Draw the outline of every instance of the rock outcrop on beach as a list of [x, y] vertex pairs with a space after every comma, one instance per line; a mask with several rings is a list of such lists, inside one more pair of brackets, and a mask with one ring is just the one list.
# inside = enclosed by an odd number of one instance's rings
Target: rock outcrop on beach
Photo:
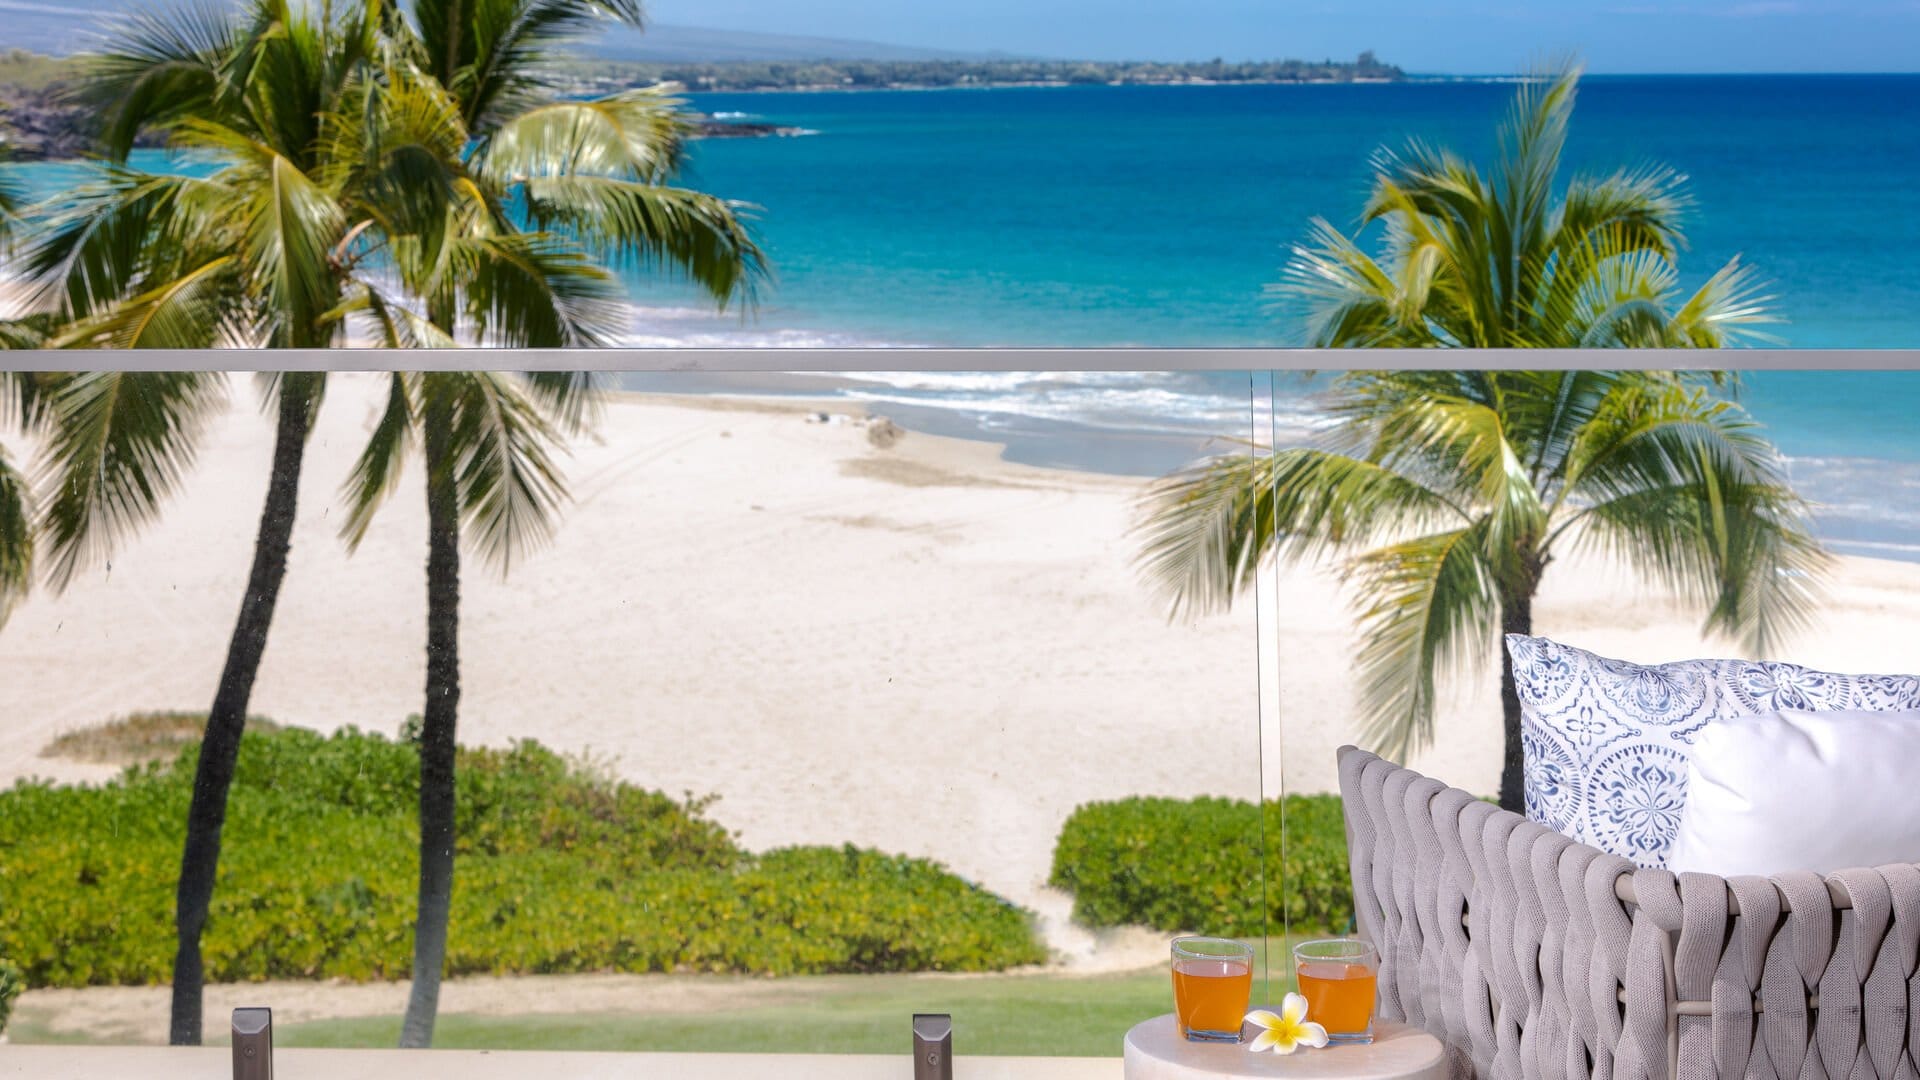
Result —
[[728, 138], [787, 137], [807, 134], [803, 128], [766, 123], [720, 120], [709, 117], [701, 117], [694, 122], [694, 133], [696, 138]]
[[[91, 151], [98, 124], [97, 113], [64, 98], [60, 84], [34, 88], [0, 84], [0, 146], [12, 160], [53, 160], [81, 158]], [[725, 120], [702, 116], [693, 121], [693, 135], [697, 138], [734, 138], [785, 137], [805, 134], [804, 129], [768, 123]], [[159, 145], [156, 139], [142, 138], [138, 144], [145, 146]]]
[[47, 86], [30, 88], [16, 85], [0, 85], [0, 145], [13, 160], [38, 160], [78, 158], [91, 151], [98, 124], [97, 114], [83, 106], [65, 99], [59, 83]]

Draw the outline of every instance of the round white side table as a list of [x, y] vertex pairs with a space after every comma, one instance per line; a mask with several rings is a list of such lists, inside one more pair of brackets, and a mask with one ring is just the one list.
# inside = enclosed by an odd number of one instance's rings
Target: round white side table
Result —
[[1216, 1080], [1221, 1077], [1259, 1078], [1276, 1077], [1340, 1080], [1449, 1080], [1443, 1044], [1423, 1031], [1395, 1023], [1377, 1023], [1372, 1044], [1335, 1046], [1319, 1049], [1303, 1047], [1288, 1055], [1249, 1052], [1245, 1044], [1190, 1042], [1181, 1037], [1172, 1013], [1137, 1024], [1124, 1038], [1124, 1080]]

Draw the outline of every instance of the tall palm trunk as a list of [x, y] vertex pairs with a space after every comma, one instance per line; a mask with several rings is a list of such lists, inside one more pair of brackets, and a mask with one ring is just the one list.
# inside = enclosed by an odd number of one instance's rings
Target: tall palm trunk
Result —
[[203, 737], [190, 806], [176, 901], [177, 952], [174, 964], [169, 1040], [173, 1045], [198, 1045], [202, 1041], [204, 975], [201, 942], [215, 883], [228, 797], [249, 705], [286, 568], [295, 515], [301, 466], [312, 417], [313, 376], [288, 375], [281, 387], [271, 476], [258, 530], [249, 577]]
[[459, 512], [450, 456], [451, 419], [444, 404], [436, 405], [430, 392], [423, 418], [429, 534], [428, 581], [428, 645], [425, 704], [420, 741], [420, 873], [411, 989], [400, 1042], [401, 1047], [422, 1048], [431, 1046], [446, 949], [454, 873], [455, 815], [455, 746], [458, 697]]
[[1499, 644], [1502, 668], [1501, 692], [1504, 738], [1504, 755], [1499, 791], [1499, 803], [1502, 808], [1524, 814], [1524, 768], [1521, 738], [1521, 710], [1511, 657], [1503, 641], [1506, 634], [1531, 635], [1533, 588], [1529, 587], [1511, 596], [1503, 596], [1501, 602], [1501, 622], [1502, 640]]

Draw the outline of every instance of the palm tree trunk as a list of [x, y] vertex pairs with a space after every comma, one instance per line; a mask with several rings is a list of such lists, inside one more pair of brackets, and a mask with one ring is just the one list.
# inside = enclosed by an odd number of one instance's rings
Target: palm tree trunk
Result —
[[1533, 588], [1528, 587], [1511, 596], [1503, 596], [1501, 602], [1502, 640], [1499, 645], [1502, 667], [1501, 694], [1504, 728], [1504, 754], [1499, 793], [1500, 807], [1517, 813], [1524, 813], [1523, 775], [1524, 765], [1521, 738], [1521, 711], [1511, 658], [1504, 641], [1505, 634], [1531, 635]]
[[201, 941], [215, 884], [227, 803], [253, 687], [263, 656], [289, 553], [304, 449], [311, 423], [313, 401], [310, 377], [288, 376], [281, 388], [272, 469], [259, 525], [249, 578], [203, 737], [189, 811], [176, 900], [177, 951], [174, 963], [169, 1040], [173, 1045], [198, 1045], [202, 1042], [204, 974]]
[[429, 531], [426, 696], [420, 740], [420, 843], [419, 886], [411, 989], [400, 1041], [401, 1047], [420, 1048], [431, 1046], [446, 948], [453, 882], [455, 831], [455, 756], [459, 674], [457, 646], [459, 590], [459, 524], [457, 499], [449, 456], [450, 420], [443, 408], [435, 408], [430, 397], [423, 419]]

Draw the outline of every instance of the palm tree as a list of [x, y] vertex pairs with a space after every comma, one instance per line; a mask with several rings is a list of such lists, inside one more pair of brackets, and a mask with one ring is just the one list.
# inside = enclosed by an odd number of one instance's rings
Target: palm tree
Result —
[[[365, 318], [390, 348], [471, 342], [512, 348], [611, 344], [625, 327], [616, 279], [597, 257], [664, 270], [694, 281], [721, 306], [750, 300], [766, 268], [736, 204], [667, 184], [680, 167], [687, 128], [678, 100], [641, 90], [588, 101], [560, 101], [548, 58], [553, 46], [601, 17], [640, 23], [636, 0], [420, 0], [407, 20], [394, 21], [383, 75], [332, 129], [332, 153], [352, 185], [401, 191], [390, 218], [411, 223], [377, 250], [387, 276], [355, 275], [342, 313]], [[572, 372], [519, 376], [480, 372], [395, 374], [385, 411], [349, 482], [348, 542], [356, 545], [396, 483], [412, 442], [420, 441], [424, 459], [429, 529], [426, 699], [420, 735], [420, 874], [411, 991], [401, 1037], [403, 1047], [431, 1045], [445, 955], [454, 876], [460, 550], [463, 533], [503, 575], [517, 556], [546, 537], [566, 492], [551, 451], [587, 420], [593, 399], [591, 379]], [[383, 218], [350, 226], [345, 262], [357, 267], [381, 245]]]
[[[388, 347], [451, 344], [463, 318], [484, 344], [575, 345], [610, 342], [619, 329], [618, 281], [589, 257], [596, 247], [686, 274], [722, 297], [748, 293], [761, 260], [732, 203], [658, 184], [677, 162], [682, 123], [674, 100], [648, 93], [539, 109], [541, 47], [603, 15], [638, 16], [628, 3], [585, 1], [418, 3], [412, 23], [385, 0], [318, 8], [282, 0], [255, 0], [233, 16], [198, 8], [132, 18], [95, 62], [86, 94], [103, 108], [110, 167], [49, 211], [29, 258], [47, 306], [73, 325], [55, 344], [185, 348], [237, 343], [306, 348], [338, 345], [356, 320]], [[200, 1041], [202, 972], [199, 945], [211, 897], [231, 776], [289, 545], [302, 451], [324, 388], [320, 375], [292, 374], [269, 382], [278, 417], [273, 472], [248, 586], [203, 743], [179, 885], [172, 1041]], [[154, 175], [124, 165], [136, 134], [158, 129], [171, 144], [217, 163], [211, 176]], [[536, 400], [552, 404], [560, 421], [579, 422], [583, 404], [559, 388], [586, 384], [568, 375], [536, 382]], [[423, 760], [423, 801], [439, 790], [438, 758], [438, 741]], [[466, 415], [434, 405], [421, 413], [431, 452], [439, 422]], [[451, 880], [432, 859], [423, 860], [423, 880]], [[587, 132], [565, 130], [581, 116], [603, 121]], [[538, 144], [482, 138], [508, 129]], [[542, 230], [528, 233], [510, 207]]]
[[592, 380], [573, 374], [522, 375], [482, 372], [395, 373], [390, 380], [387, 405], [349, 481], [350, 514], [342, 532], [352, 547], [364, 538], [379, 507], [394, 490], [414, 442], [423, 450], [428, 517], [426, 698], [420, 730], [420, 870], [412, 985], [400, 1045], [431, 1046], [451, 908], [455, 846], [455, 761], [460, 678], [458, 648], [461, 545], [463, 534], [499, 574], [549, 536], [567, 491], [553, 455], [565, 436], [578, 430], [592, 404]]
[[[1761, 653], [1805, 621], [1828, 558], [1810, 533], [1808, 507], [1790, 488], [1781, 458], [1742, 409], [1716, 394], [1723, 380], [1661, 372], [1454, 371], [1352, 372], [1335, 378], [1328, 399], [1340, 431], [1324, 446], [1211, 458], [1155, 484], [1143, 502], [1141, 567], [1177, 617], [1227, 607], [1268, 557], [1300, 563], [1335, 555], [1354, 600], [1363, 642], [1356, 657], [1365, 738], [1398, 758], [1431, 742], [1438, 678], [1485, 661], [1503, 633], [1531, 633], [1533, 600], [1549, 564], [1580, 546], [1605, 551], [1705, 608], [1707, 630], [1729, 634]], [[1384, 223], [1384, 255], [1377, 261], [1323, 221], [1288, 269], [1287, 293], [1307, 303], [1312, 342], [1323, 347], [1721, 346], [1765, 316], [1745, 270], [1730, 263], [1687, 299], [1674, 303], [1679, 180], [1662, 168], [1571, 182], [1557, 206], [1554, 181], [1577, 86], [1576, 70], [1518, 92], [1493, 182], [1451, 154], [1417, 146], [1403, 155], [1381, 155], [1364, 220]], [[1502, 658], [1501, 692], [1505, 737], [1500, 803], [1522, 809], [1520, 713], [1510, 660]]]
[[[318, 149], [319, 117], [350, 85], [377, 39], [374, 8], [329, 23], [284, 0], [258, 0], [242, 12], [193, 7], [131, 16], [91, 62], [81, 94], [105, 115], [103, 147], [110, 165], [50, 209], [29, 253], [30, 274], [40, 282], [42, 303], [70, 325], [51, 342], [62, 347], [203, 348], [240, 343], [312, 348], [336, 344], [341, 329], [323, 317], [340, 302], [343, 278], [327, 256], [340, 230], [339, 193], [328, 186]], [[202, 739], [176, 896], [176, 953], [169, 1041], [195, 1045], [201, 1041], [203, 969], [200, 945], [215, 883], [227, 801], [249, 705], [287, 565], [304, 449], [325, 388], [321, 373], [293, 373], [264, 379], [265, 397], [277, 416], [274, 451], [249, 574]], [[197, 177], [147, 173], [125, 165], [135, 137], [148, 129], [161, 131], [171, 146], [196, 151], [218, 164], [211, 176]]]

